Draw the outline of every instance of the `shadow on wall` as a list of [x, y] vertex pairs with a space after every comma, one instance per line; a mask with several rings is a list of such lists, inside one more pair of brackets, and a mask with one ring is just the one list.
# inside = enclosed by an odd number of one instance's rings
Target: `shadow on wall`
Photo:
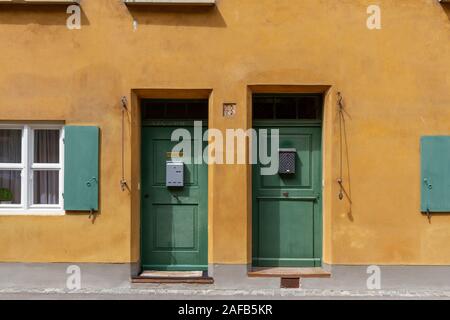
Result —
[[[66, 21], [71, 16], [67, 12], [68, 6], [64, 5], [31, 5], [23, 4], [17, 5], [2, 4], [0, 7], [0, 25], [4, 24], [19, 25], [35, 24], [42, 25], [66, 25]], [[89, 21], [81, 7], [81, 25], [89, 25]]]
[[204, 27], [225, 28], [227, 25], [217, 6], [164, 6], [152, 5], [150, 6], [129, 6], [128, 9], [135, 21], [140, 24], [149, 25], [181, 26], [195, 26]]
[[444, 11], [447, 15], [450, 20], [450, 3], [442, 3], [442, 6]]

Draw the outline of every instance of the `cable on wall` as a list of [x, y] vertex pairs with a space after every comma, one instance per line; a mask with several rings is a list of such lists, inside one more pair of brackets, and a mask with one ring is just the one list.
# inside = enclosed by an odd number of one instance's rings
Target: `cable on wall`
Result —
[[[351, 194], [349, 186], [349, 192], [347, 192], [344, 186], [344, 147], [347, 154], [347, 168], [349, 172], [348, 152], [348, 148], [346, 136], [345, 114], [346, 112], [344, 106], [342, 93], [338, 91], [337, 96], [338, 111], [339, 123], [339, 177], [337, 181], [340, 187], [338, 196], [341, 201], [346, 197], [351, 204], [352, 202], [350, 194]], [[350, 178], [347, 179], [350, 180]]]
[[125, 115], [128, 111], [128, 104], [127, 99], [124, 95], [121, 100], [122, 106], [122, 115], [121, 136], [122, 134], [121, 141], [121, 175], [120, 186], [122, 191], [124, 191], [128, 189], [127, 180], [126, 182], [125, 175]]
[[337, 93], [338, 97], [338, 105], [339, 127], [339, 177], [337, 181], [340, 187], [339, 196], [339, 200], [343, 200], [344, 195], [343, 182], [343, 134], [342, 130], [343, 112], [343, 107], [341, 91]]

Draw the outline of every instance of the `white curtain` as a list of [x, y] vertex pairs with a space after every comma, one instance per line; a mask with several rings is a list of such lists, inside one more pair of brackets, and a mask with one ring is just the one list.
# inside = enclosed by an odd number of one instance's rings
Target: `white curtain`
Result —
[[[59, 171], [55, 170], [47, 170], [45, 171], [34, 171], [34, 189], [33, 187], [34, 193], [33, 197], [34, 201], [34, 204], [59, 204]], [[59, 130], [35, 130], [34, 143], [34, 163], [59, 163], [59, 137], [60, 133]]]
[[34, 204], [59, 204], [59, 171], [34, 171]]
[[[12, 130], [0, 129], [0, 163], [21, 163], [21, 142], [22, 130]], [[0, 188], [7, 189], [12, 192], [13, 197], [12, 204], [21, 204], [21, 170], [0, 170]]]

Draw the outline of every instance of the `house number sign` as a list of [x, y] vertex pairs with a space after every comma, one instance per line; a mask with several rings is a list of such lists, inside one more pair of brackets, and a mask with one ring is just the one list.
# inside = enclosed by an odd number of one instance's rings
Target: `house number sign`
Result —
[[231, 117], [235, 116], [236, 112], [236, 103], [224, 103], [223, 106], [223, 116], [228, 118]]

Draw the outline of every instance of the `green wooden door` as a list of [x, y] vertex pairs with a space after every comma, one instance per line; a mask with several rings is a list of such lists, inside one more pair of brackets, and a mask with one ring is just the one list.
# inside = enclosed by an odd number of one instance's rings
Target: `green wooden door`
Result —
[[321, 266], [322, 240], [321, 185], [321, 128], [312, 126], [279, 126], [270, 124], [270, 126], [256, 127], [256, 129], [279, 129], [280, 139], [280, 148], [296, 148], [296, 157], [295, 174], [278, 174], [267, 176], [261, 176], [259, 164], [253, 166], [253, 265], [264, 267], [308, 267]]
[[[184, 187], [170, 188], [166, 186], [166, 160], [186, 160], [186, 155], [174, 155], [171, 151], [176, 142], [171, 142], [171, 133], [180, 126], [148, 126], [144, 125], [142, 129], [142, 172], [141, 243], [141, 262], [144, 270], [167, 270], [174, 271], [207, 270], [207, 197], [208, 191], [207, 164], [184, 164]], [[193, 127], [188, 126], [184, 128], [194, 137]], [[195, 162], [191, 158], [191, 163]]]

